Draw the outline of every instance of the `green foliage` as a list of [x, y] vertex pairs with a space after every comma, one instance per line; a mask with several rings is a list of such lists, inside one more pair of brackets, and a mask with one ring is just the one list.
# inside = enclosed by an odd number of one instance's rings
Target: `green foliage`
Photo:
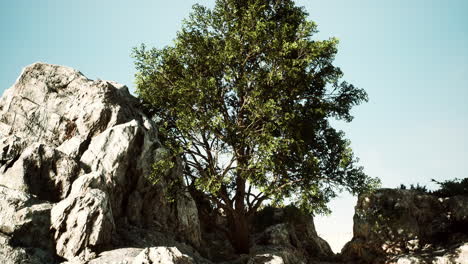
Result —
[[[456, 178], [452, 180], [447, 180], [442, 182], [432, 179], [432, 183], [433, 182], [437, 183], [440, 187], [439, 189], [433, 191], [429, 190], [426, 186], [418, 184], [416, 185], [411, 184], [409, 188], [410, 190], [414, 190], [422, 193], [427, 194], [435, 195], [439, 197], [448, 197], [458, 195], [468, 195], [468, 178], [460, 179]], [[401, 184], [399, 189], [409, 189], [403, 184]]]
[[435, 181], [437, 180], [432, 179], [433, 182], [437, 183], [440, 187], [441, 188], [437, 190], [432, 193], [440, 197], [448, 197], [458, 195], [468, 195], [468, 178], [460, 179], [455, 179], [451, 180], [447, 180], [443, 182]]
[[315, 23], [306, 19], [309, 14], [289, 0], [217, 0], [213, 9], [194, 4], [192, 12], [177, 35], [173, 45], [161, 49], [142, 46], [133, 50], [137, 71], [136, 78], [137, 92], [147, 112], [155, 115], [159, 125], [161, 139], [172, 152], [183, 156], [186, 165], [185, 172], [188, 183], [203, 191], [217, 207], [224, 208], [229, 215], [252, 215], [266, 199], [272, 204], [281, 204], [285, 201], [291, 201], [303, 210], [311, 212], [327, 212], [327, 202], [344, 189], [356, 194], [374, 188], [379, 182], [364, 174], [362, 167], [356, 165], [357, 161], [343, 132], [335, 130], [330, 124], [329, 119], [352, 120], [350, 108], [368, 100], [365, 91], [341, 80], [343, 74], [340, 69], [332, 64], [337, 51], [338, 39], [318, 40], [312, 39], [318, 28]]

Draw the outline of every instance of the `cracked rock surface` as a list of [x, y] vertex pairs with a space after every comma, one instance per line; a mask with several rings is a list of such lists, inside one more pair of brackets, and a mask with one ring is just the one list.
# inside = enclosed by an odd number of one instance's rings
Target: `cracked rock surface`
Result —
[[351, 263], [446, 263], [468, 263], [468, 197], [463, 195], [447, 197], [441, 197], [413, 190], [391, 189], [380, 189], [373, 193], [360, 195], [355, 209], [354, 222], [354, 235], [352, 240], [346, 244], [342, 251], [343, 258]]
[[144, 230], [155, 230], [169, 234], [186, 243], [196, 246], [200, 244], [200, 230], [195, 202], [188, 193], [180, 194], [172, 205], [167, 202], [166, 182], [181, 175], [177, 168], [165, 175], [160, 175], [161, 180], [156, 184], [149, 182], [146, 177], [151, 171], [152, 165], [164, 150], [158, 139], [155, 124], [140, 110], [138, 100], [129, 93], [127, 87], [111, 81], [92, 81], [72, 68], [42, 63], [35, 63], [25, 68], [14, 85], [5, 91], [0, 101], [0, 241], [0, 260], [10, 263], [57, 263], [67, 261], [71, 263], [83, 263], [94, 258], [102, 252], [114, 250], [115, 245], [132, 247], [121, 240], [119, 231], [131, 226]]

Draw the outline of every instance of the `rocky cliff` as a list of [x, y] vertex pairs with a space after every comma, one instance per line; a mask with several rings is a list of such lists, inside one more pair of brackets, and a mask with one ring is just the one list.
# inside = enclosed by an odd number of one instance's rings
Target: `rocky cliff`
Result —
[[[221, 214], [198, 215], [203, 206], [196, 203], [183, 184], [175, 186], [179, 191], [169, 194], [168, 183], [181, 178], [182, 163], [163, 175], [157, 175], [157, 184], [148, 180], [153, 163], [168, 153], [159, 141], [155, 124], [141, 111], [138, 100], [131, 95], [125, 86], [111, 81], [90, 80], [72, 68], [41, 63], [36, 63], [25, 68], [14, 85], [5, 91], [0, 101], [0, 260], [4, 263], [92, 263], [134, 263], [213, 263], [206, 258], [225, 263], [282, 263], [286, 264], [311, 263], [333, 255], [327, 243], [318, 237], [311, 217], [301, 217], [292, 222], [283, 218], [289, 214], [278, 209], [267, 216], [269, 225], [261, 225], [253, 236], [251, 255], [234, 255], [225, 236], [211, 229], [209, 222], [214, 218], [225, 222]], [[169, 202], [168, 195], [172, 195], [174, 202]]]
[[344, 248], [342, 252], [344, 259], [351, 263], [401, 263], [415, 264], [422, 263], [468, 263], [468, 196], [455, 196], [442, 198], [415, 190], [382, 189], [370, 194], [360, 195], [355, 209], [354, 222], [354, 237]]
[[166, 182], [181, 175], [177, 168], [167, 173], [157, 185], [148, 182], [145, 176], [150, 173], [154, 161], [166, 153], [158, 140], [154, 124], [138, 108], [138, 101], [130, 95], [126, 87], [114, 82], [89, 80], [77, 71], [70, 68], [40, 63], [36, 63], [25, 68], [16, 83], [4, 93], [0, 103], [0, 236], [3, 241], [0, 251], [0, 259], [8, 259], [12, 263], [25, 263], [34, 259], [42, 263], [51, 263], [65, 260], [86, 261], [95, 257], [97, 252], [118, 246], [135, 246], [128, 231], [130, 227], [163, 231], [196, 247], [200, 242], [200, 230], [196, 205], [188, 193], [179, 194], [175, 203], [167, 203]]

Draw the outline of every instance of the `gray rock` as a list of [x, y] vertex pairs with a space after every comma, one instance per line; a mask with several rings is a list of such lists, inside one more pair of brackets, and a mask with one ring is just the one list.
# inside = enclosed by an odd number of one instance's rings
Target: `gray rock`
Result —
[[[0, 186], [0, 233], [2, 233], [9, 236], [12, 241], [17, 244], [29, 247], [38, 247], [46, 249], [50, 249], [52, 246], [50, 238], [49, 240], [50, 211], [53, 206], [49, 203], [39, 201], [27, 194], [19, 191]], [[41, 239], [36, 238], [41, 237]]]
[[177, 248], [173, 247], [153, 247], [151, 248], [146, 248], [133, 260], [132, 264], [150, 264], [154, 263], [167, 264], [194, 264], [193, 260], [188, 256], [181, 253]]
[[268, 227], [264, 232], [264, 235], [267, 239], [266, 243], [269, 245], [275, 245], [292, 246], [291, 243], [291, 239], [290, 232], [288, 224], [282, 223], [283, 224], [279, 224]]
[[113, 217], [108, 196], [105, 192], [95, 187], [104, 185], [101, 175], [94, 173], [82, 176], [74, 182], [71, 193], [66, 199], [61, 201], [52, 209], [51, 216], [52, 223], [51, 227], [55, 230], [56, 250], [57, 254], [68, 259], [79, 257], [84, 260], [92, 259], [95, 255], [91, 253], [92, 249], [110, 243], [113, 230], [115, 229]]
[[381, 189], [372, 194], [361, 195], [358, 200], [354, 218], [354, 237], [343, 249], [342, 254], [347, 260], [358, 259], [367, 263], [381, 263], [390, 257], [405, 254], [409, 254], [407, 258], [401, 261], [414, 261], [410, 258], [420, 259], [425, 255], [432, 255], [439, 250], [445, 250], [459, 243], [468, 241], [468, 235], [464, 233], [468, 224], [468, 196], [457, 196], [442, 198], [412, 190], [386, 189]]
[[282, 257], [272, 254], [261, 254], [263, 255], [258, 255], [253, 257], [249, 260], [247, 264], [286, 264], [283, 259]]
[[116, 249], [108, 251], [103, 252], [96, 258], [88, 262], [88, 264], [131, 264], [137, 255], [141, 253], [143, 249], [141, 248], [118, 248], [120, 249]]
[[260, 223], [266, 223], [267, 227], [260, 233], [254, 236], [255, 244], [253, 251], [262, 250], [262, 247], [267, 247], [276, 246], [288, 252], [295, 252], [291, 255], [301, 256], [302, 259], [306, 258], [311, 259], [327, 259], [335, 255], [326, 241], [321, 238], [317, 234], [312, 216], [303, 213], [298, 209], [294, 207], [287, 207], [285, 208], [268, 208], [258, 214], [254, 220]]
[[25, 68], [14, 86], [6, 90], [0, 102], [0, 119], [2, 123], [2, 131], [4, 136], [13, 134], [30, 142], [42, 142], [58, 146], [67, 140], [77, 135], [81, 135], [89, 138], [119, 123], [123, 120], [137, 115], [136, 110], [128, 107], [136, 104], [136, 99], [130, 96], [126, 87], [113, 82], [103, 81], [91, 81], [77, 71], [67, 67], [42, 63], [35, 63]]
[[119, 237], [117, 225], [133, 225], [170, 234], [193, 245], [199, 245], [201, 238], [196, 205], [189, 193], [177, 194], [175, 203], [169, 203], [166, 198], [168, 193], [167, 182], [181, 178], [181, 164], [164, 175], [156, 175], [160, 179], [156, 185], [147, 178], [152, 171], [152, 166], [165, 150], [157, 138], [157, 130], [153, 121], [144, 115], [140, 109], [138, 100], [131, 95], [126, 87], [115, 82], [89, 80], [76, 70], [66, 67], [41, 63], [35, 63], [25, 68], [15, 84], [5, 91], [0, 101], [0, 203], [0, 231], [7, 235], [11, 241], [30, 245], [28, 235], [23, 240], [14, 234], [34, 230], [39, 225], [53, 235], [52, 246], [31, 245], [59, 255], [71, 262], [78, 263], [92, 259], [103, 249], [110, 249]]
[[26, 208], [31, 198], [31, 196], [23, 192], [9, 189], [0, 185], [0, 232], [6, 234], [11, 234], [22, 226], [23, 222], [18, 222], [19, 218], [20, 219], [26, 220], [24, 218], [25, 214], [19, 211], [20, 208]]
[[40, 199], [55, 202], [66, 197], [70, 190], [71, 184], [78, 175], [80, 170], [78, 163], [70, 157], [52, 147], [38, 143], [34, 143], [23, 150], [21, 154], [10, 167], [6, 169], [0, 177], [0, 184], [9, 188], [26, 192], [35, 195]]
[[272, 247], [262, 249], [263, 252], [259, 252], [251, 254], [251, 256], [246, 264], [303, 264], [310, 263], [314, 258], [308, 258], [299, 251], [290, 248]]
[[52, 238], [49, 233], [51, 204], [42, 202], [23, 192], [0, 186], [0, 259], [5, 263], [53, 263], [55, 256], [53, 249], [54, 249]]
[[0, 233], [0, 258], [3, 264], [34, 264], [55, 263], [54, 259], [45, 251], [37, 248], [32, 248], [14, 247], [10, 245], [11, 241], [9, 237], [4, 235]]
[[11, 161], [13, 161], [19, 157], [22, 151], [26, 146], [26, 143], [23, 141], [18, 137], [14, 135], [4, 137], [0, 139], [0, 162], [2, 165], [0, 169], [0, 171], [4, 172], [10, 165], [11, 167]]

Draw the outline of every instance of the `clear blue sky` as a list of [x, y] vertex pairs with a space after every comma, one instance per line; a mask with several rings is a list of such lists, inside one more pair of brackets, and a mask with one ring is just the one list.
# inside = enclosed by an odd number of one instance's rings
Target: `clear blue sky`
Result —
[[[338, 37], [340, 41], [339, 52], [335, 63], [345, 72], [345, 80], [365, 89], [369, 94], [370, 102], [354, 109], [355, 120], [349, 124], [338, 123], [337, 126], [344, 130], [367, 173], [381, 178], [384, 187], [394, 187], [400, 184], [418, 183], [431, 185], [429, 180], [434, 178], [439, 180], [468, 177], [468, 14], [468, 0], [400, 0], [386, 1], [364, 0], [357, 1], [341, 0], [297, 0], [298, 5], [305, 6], [310, 14], [310, 19], [318, 23], [320, 32], [318, 38]], [[142, 43], [159, 47], [170, 44], [181, 24], [182, 19], [187, 16], [192, 5], [197, 2], [211, 7], [214, 1], [176, 0], [169, 1], [143, 0], [124, 1], [114, 0], [83, 0], [77, 1], [41, 0], [0, 1], [0, 88], [1, 92], [13, 84], [23, 67], [37, 61], [66, 65], [76, 68], [92, 79], [97, 78], [117, 81], [133, 87], [134, 66], [130, 55], [131, 48]], [[319, 232], [337, 249], [351, 234], [354, 199], [345, 195], [331, 204], [334, 214], [329, 217], [319, 217], [316, 222]]]

